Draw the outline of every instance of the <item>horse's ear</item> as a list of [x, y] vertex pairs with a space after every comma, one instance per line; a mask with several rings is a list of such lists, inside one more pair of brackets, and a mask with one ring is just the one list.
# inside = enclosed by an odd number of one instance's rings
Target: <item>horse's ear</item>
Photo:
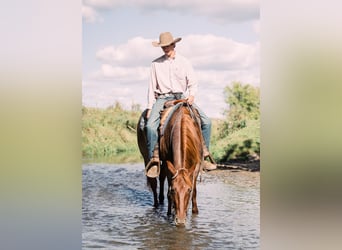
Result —
[[167, 167], [169, 171], [170, 171], [172, 175], [175, 175], [177, 171], [173, 165], [170, 161], [167, 161]]

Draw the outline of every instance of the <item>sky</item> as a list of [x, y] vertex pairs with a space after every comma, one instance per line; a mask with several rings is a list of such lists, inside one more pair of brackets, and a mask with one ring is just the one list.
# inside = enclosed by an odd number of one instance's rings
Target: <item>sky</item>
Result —
[[124, 108], [130, 109], [133, 104], [140, 104], [142, 109], [146, 109], [150, 67], [153, 60], [163, 54], [161, 48], [153, 47], [151, 43], [159, 40], [159, 34], [167, 31], [172, 33], [174, 38], [181, 37], [181, 41], [176, 44], [176, 51], [189, 59], [192, 64], [198, 79], [198, 91], [195, 101], [202, 110], [211, 118], [223, 118], [223, 111], [229, 107], [224, 100], [224, 88], [235, 81], [260, 87], [260, 64], [259, 55], [260, 51], [259, 34], [259, 0], [175, 0], [171, 1], [157, 0], [82, 0], [82, 104], [87, 107], [105, 108], [120, 102]]

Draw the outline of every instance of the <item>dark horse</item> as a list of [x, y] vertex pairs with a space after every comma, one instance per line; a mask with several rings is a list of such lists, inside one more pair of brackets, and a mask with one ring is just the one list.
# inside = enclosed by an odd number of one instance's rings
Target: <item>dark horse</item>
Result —
[[[158, 206], [159, 203], [163, 203], [164, 197], [164, 184], [166, 176], [168, 181], [168, 215], [171, 215], [172, 204], [175, 210], [175, 221], [176, 225], [184, 225], [190, 198], [192, 201], [192, 213], [198, 213], [196, 197], [196, 182], [201, 166], [203, 159], [203, 150], [202, 148], [203, 140], [200, 128], [200, 123], [194, 112], [187, 104], [185, 100], [176, 100], [175, 104], [180, 102], [167, 120], [163, 125], [159, 140], [160, 159], [162, 163], [159, 178], [159, 202], [158, 204], [157, 185], [157, 178], [146, 178], [152, 190], [154, 199], [154, 206]], [[138, 145], [145, 162], [145, 167], [148, 162], [148, 154], [146, 144], [146, 137], [142, 128], [146, 111], [145, 110], [139, 120], [138, 129]]]

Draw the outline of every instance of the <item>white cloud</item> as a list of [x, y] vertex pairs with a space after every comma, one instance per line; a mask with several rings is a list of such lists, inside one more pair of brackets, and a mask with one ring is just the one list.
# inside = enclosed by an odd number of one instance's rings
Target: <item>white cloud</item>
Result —
[[[210, 35], [188, 35], [178, 44], [176, 50], [188, 58], [193, 65], [196, 71], [206, 72], [207, 78], [218, 79], [217, 82], [222, 82], [228, 79], [241, 77], [240, 80], [247, 79], [255, 79], [255, 77], [248, 77], [252, 71], [259, 68], [259, 44], [248, 44], [240, 43], [224, 37], [220, 37], [208, 34]], [[124, 81], [137, 81], [146, 80], [149, 76], [149, 67], [152, 60], [162, 55], [161, 49], [152, 47], [151, 40], [140, 37], [135, 37], [123, 44], [107, 46], [101, 49], [96, 53], [96, 57], [103, 63], [100, 69], [93, 73], [92, 77], [98, 79], [108, 79]]]
[[125, 1], [117, 0], [83, 0], [83, 4], [84, 3], [91, 6], [98, 8], [104, 9], [113, 8], [120, 6], [124, 4], [124, 2], [128, 3], [132, 1], [129, 0]]
[[235, 70], [231, 71], [225, 70], [227, 71], [217, 70], [200, 70], [196, 72], [199, 80], [199, 84], [209, 86], [223, 87], [229, 84], [234, 81], [237, 81], [250, 84], [254, 86], [259, 86], [260, 84], [260, 77], [259, 70], [255, 69], [257, 70]]
[[259, 10], [260, 0], [241, 0], [237, 1], [231, 0], [186, 0], [188, 1], [180, 0], [167, 1], [161, 0], [82, 0], [87, 5], [99, 9], [115, 9], [124, 6], [134, 7], [144, 11], [153, 11], [164, 10], [201, 15], [210, 17], [221, 22], [235, 22], [255, 20], [259, 18]]
[[146, 106], [147, 92], [146, 85], [140, 83], [120, 84], [116, 84], [112, 81], [83, 81], [82, 86], [82, 105], [89, 107], [94, 107], [105, 108], [115, 104], [116, 101], [118, 101], [127, 109], [131, 108], [132, 103], [138, 103], [142, 105], [142, 109]]
[[253, 31], [257, 34], [259, 35], [260, 33], [260, 20], [256, 20], [252, 22]]
[[139, 66], [144, 65], [148, 62], [151, 61], [160, 54], [160, 50], [153, 48], [151, 44], [152, 40], [148, 39], [145, 39], [141, 37], [136, 37], [129, 40], [124, 44], [120, 44], [116, 46], [112, 45], [113, 46], [108, 46], [101, 49], [96, 53], [96, 58], [105, 63], [108, 63], [113, 65], [128, 66], [132, 67], [133, 66]]
[[86, 22], [91, 23], [93, 23], [97, 21], [102, 21], [102, 19], [98, 13], [95, 9], [89, 6], [83, 5], [81, 10], [82, 12], [82, 16]]
[[111, 80], [120, 83], [134, 82], [147, 80], [149, 76], [149, 67], [125, 67], [113, 66], [109, 64], [102, 64], [101, 69], [96, 71], [91, 74], [91, 78], [93, 79], [100, 80]]
[[[240, 43], [228, 38], [216, 36], [208, 34], [209, 35], [189, 35], [184, 37], [180, 43], [177, 43], [176, 51], [187, 57], [193, 65], [199, 82], [199, 92], [197, 97], [198, 103], [202, 106], [204, 111], [209, 113], [213, 117], [219, 117], [224, 106], [223, 88], [233, 81], [238, 81], [256, 86], [260, 86], [259, 61], [259, 43], [248, 44]], [[129, 109], [132, 102], [141, 104], [143, 108], [146, 104], [147, 88], [150, 76], [149, 77], [150, 64], [152, 60], [162, 55], [162, 50], [151, 45], [151, 39], [140, 37], [135, 37], [122, 44], [106, 46], [97, 52], [96, 56], [102, 63], [100, 68], [94, 71], [89, 75], [84, 77], [84, 81], [87, 81], [83, 88], [83, 96], [84, 104], [92, 106], [100, 106], [105, 107], [113, 104], [114, 100], [118, 100]], [[96, 87], [90, 83], [96, 81]], [[206, 101], [210, 101], [210, 105], [206, 105]]]
[[254, 66], [256, 62], [257, 45], [253, 44], [247, 44], [236, 42], [231, 39], [216, 36], [208, 34], [209, 35], [191, 35], [184, 37], [184, 43], [180, 45], [183, 53], [185, 55], [192, 61], [194, 67], [210, 69], [218, 69], [227, 70], [248, 68]]

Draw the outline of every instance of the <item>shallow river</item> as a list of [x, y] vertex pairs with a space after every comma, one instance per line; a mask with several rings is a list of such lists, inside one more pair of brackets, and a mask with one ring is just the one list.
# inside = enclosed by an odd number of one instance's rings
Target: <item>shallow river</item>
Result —
[[83, 224], [82, 241], [83, 249], [100, 248], [105, 249], [172, 249], [176, 250], [189, 249], [260, 249], [259, 201], [260, 181], [258, 172], [234, 172], [227, 170], [219, 170], [203, 173], [197, 184], [197, 199], [199, 215], [191, 215], [191, 204], [189, 209], [187, 222], [185, 227], [176, 227], [173, 222], [173, 218], [167, 216], [167, 197], [165, 200], [165, 204], [157, 209], [153, 208], [153, 197], [147, 186], [142, 164], [132, 164], [113, 165], [105, 164], [83, 164], [83, 194], [82, 217]]

